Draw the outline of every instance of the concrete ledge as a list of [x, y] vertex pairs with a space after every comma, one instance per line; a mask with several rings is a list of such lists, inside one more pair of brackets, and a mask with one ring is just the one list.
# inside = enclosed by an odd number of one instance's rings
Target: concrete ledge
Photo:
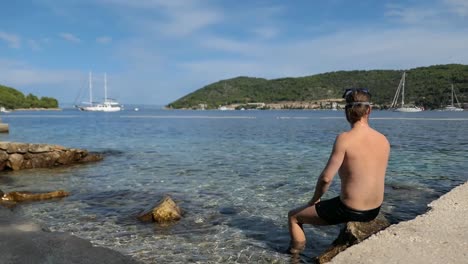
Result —
[[430, 210], [426, 213], [412, 220], [403, 222], [393, 225], [371, 237], [361, 243], [351, 247], [336, 256], [330, 263], [409, 263], [413, 264], [442, 263], [467, 263], [468, 255], [468, 182], [464, 183], [429, 204]]

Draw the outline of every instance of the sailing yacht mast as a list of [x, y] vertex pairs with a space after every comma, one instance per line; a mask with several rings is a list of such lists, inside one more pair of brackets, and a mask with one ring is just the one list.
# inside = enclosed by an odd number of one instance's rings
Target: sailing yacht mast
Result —
[[[115, 112], [123, 110], [123, 106], [121, 105], [116, 101], [112, 99], [108, 99], [107, 90], [107, 75], [108, 74], [104, 73], [104, 102], [96, 102], [96, 104], [94, 104], [93, 99], [93, 94], [92, 96], [93, 91], [92, 82], [92, 73], [90, 70], [89, 75], [89, 101], [90, 99], [89, 105], [85, 106], [80, 106], [76, 105], [75, 107], [82, 111], [105, 112]], [[88, 104], [88, 102], [85, 103]]]
[[451, 106], [454, 106], [454, 87], [452, 83], [451, 88]]
[[94, 104], [93, 103], [92, 92], [92, 74], [93, 73], [89, 72], [89, 87], [90, 101], [90, 105]]
[[405, 82], [406, 72], [403, 73], [402, 86], [402, 100], [401, 107], [404, 107], [404, 103], [405, 87]]
[[104, 102], [107, 102], [107, 75], [108, 74], [104, 73]]
[[405, 80], [404, 75], [406, 73], [404, 73], [401, 78], [399, 84], [397, 88], [397, 90], [393, 99], [390, 107], [392, 108], [396, 108], [397, 107], [397, 103], [401, 92], [402, 86]]

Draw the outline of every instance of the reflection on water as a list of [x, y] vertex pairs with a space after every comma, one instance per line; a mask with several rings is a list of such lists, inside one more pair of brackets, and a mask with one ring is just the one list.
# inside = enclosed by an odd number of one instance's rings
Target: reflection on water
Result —
[[[0, 177], [0, 189], [7, 191], [14, 190], [45, 191], [64, 189], [71, 192], [71, 196], [61, 200], [24, 204], [18, 210], [55, 231], [65, 231], [90, 240], [94, 243], [115, 249], [148, 263], [221, 263], [288, 263], [294, 261], [309, 263], [335, 239], [341, 226], [315, 228], [307, 226], [305, 231], [309, 242], [304, 253], [293, 259], [284, 252], [289, 242], [287, 227], [287, 212], [310, 199], [316, 179], [326, 162], [336, 135], [349, 128], [340, 112], [312, 111], [206, 111], [202, 112], [146, 110], [141, 106], [137, 116], [131, 112], [115, 113], [92, 113], [67, 111], [46, 115], [39, 113], [12, 113], [1, 118], [10, 125], [10, 134], [0, 135], [0, 140], [57, 144], [88, 149], [105, 153], [105, 160], [98, 163], [67, 167], [3, 173]], [[466, 168], [468, 138], [465, 133], [468, 129], [468, 112], [447, 113], [441, 112], [426, 112], [414, 114], [398, 114], [384, 111], [375, 113], [371, 125], [389, 137], [392, 147], [391, 158], [388, 169], [383, 212], [392, 222], [407, 220], [426, 211], [428, 203], [468, 179]], [[156, 203], [166, 194], [171, 195], [184, 211], [184, 218], [176, 224], [166, 226], [138, 222], [136, 215]], [[326, 197], [334, 197], [339, 191], [339, 183], [335, 181]]]

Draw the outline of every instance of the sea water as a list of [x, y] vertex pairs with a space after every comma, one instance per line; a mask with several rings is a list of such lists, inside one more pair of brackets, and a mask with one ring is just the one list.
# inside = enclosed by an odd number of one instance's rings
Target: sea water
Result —
[[[55, 144], [104, 153], [105, 159], [101, 162], [48, 169], [39, 169], [0, 173], [0, 189], [4, 191], [30, 191], [39, 192], [63, 189], [72, 194], [64, 199], [22, 204], [14, 210], [42, 224], [52, 231], [64, 231], [89, 240], [94, 244], [114, 249], [147, 263], [288, 263], [290, 257], [282, 252], [288, 247], [287, 213], [290, 209], [303, 204], [311, 198], [316, 180], [326, 163], [336, 136], [349, 128], [341, 111], [171, 111], [139, 106], [140, 112], [124, 111], [116, 113], [97, 113], [81, 112], [71, 109], [55, 112], [15, 112], [1, 115], [2, 120], [10, 126], [10, 134], [0, 134], [0, 141], [8, 141]], [[428, 203], [468, 179], [468, 112], [448, 112], [396, 113], [385, 111], [373, 111], [370, 125], [387, 136], [392, 148], [386, 179], [385, 200], [381, 211], [393, 223], [411, 219], [427, 210]], [[139, 222], [135, 217], [141, 212], [156, 204], [164, 195], [170, 195], [184, 211], [184, 217], [177, 223], [166, 225]], [[308, 263], [329, 245], [338, 234], [340, 226], [314, 228], [307, 226], [305, 230], [309, 244], [300, 261]], [[339, 194], [339, 180], [337, 176], [325, 198], [330, 198]]]

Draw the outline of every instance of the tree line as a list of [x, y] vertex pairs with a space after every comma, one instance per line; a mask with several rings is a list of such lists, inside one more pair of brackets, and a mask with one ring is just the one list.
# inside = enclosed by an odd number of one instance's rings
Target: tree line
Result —
[[55, 98], [47, 97], [43, 97], [39, 98], [36, 96], [30, 93], [25, 96], [23, 93], [13, 88], [1, 85], [0, 86], [0, 107], [4, 107], [7, 109], [30, 108], [58, 108], [58, 102]]
[[460, 102], [468, 102], [468, 65], [449, 64], [447, 65], [436, 65], [405, 70], [369, 70], [339, 71], [294, 78], [267, 79], [242, 76], [213, 83], [199, 89], [167, 105], [168, 108], [180, 109], [195, 108], [202, 104], [209, 109], [217, 108], [221, 105], [254, 103], [252, 102], [275, 103], [286, 101], [310, 101], [335, 98], [340, 98], [345, 88], [368, 88], [372, 95], [372, 102], [387, 108], [392, 101], [403, 73], [407, 72], [405, 87], [405, 102], [414, 104], [429, 109], [434, 109], [442, 107], [450, 103], [451, 85], [455, 86], [455, 91]]

